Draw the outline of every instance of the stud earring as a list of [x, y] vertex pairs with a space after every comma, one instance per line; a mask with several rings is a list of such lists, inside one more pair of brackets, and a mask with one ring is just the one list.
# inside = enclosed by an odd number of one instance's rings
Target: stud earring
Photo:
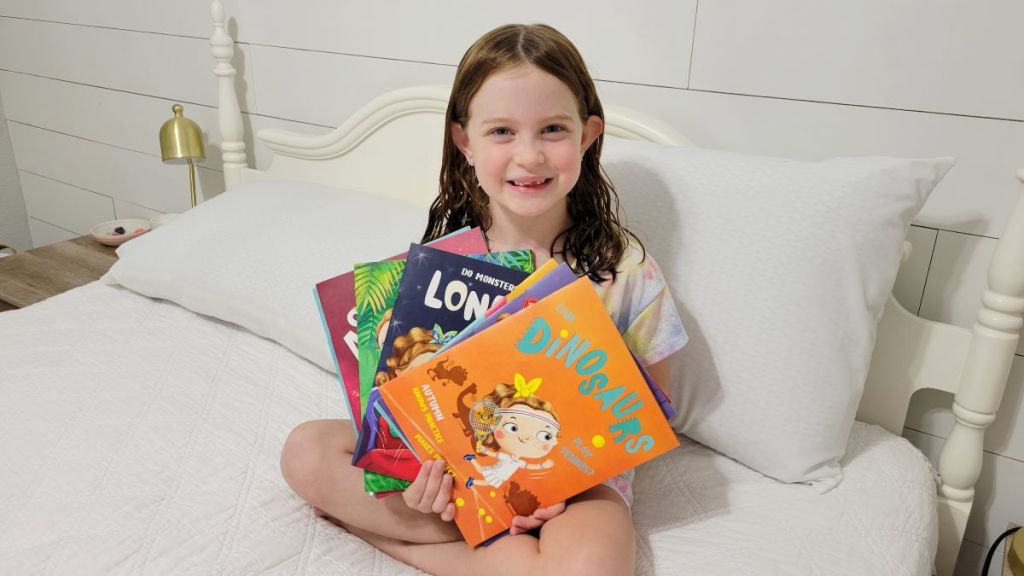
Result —
[[468, 156], [467, 155], [466, 160], [469, 166], [473, 167], [474, 166], [474, 162], [472, 158]]

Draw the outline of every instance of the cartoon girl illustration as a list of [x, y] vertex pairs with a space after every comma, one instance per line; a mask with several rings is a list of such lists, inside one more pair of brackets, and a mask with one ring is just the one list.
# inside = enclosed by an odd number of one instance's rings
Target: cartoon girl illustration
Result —
[[[538, 463], [529, 463], [523, 459], [540, 459], [547, 455], [557, 445], [560, 427], [558, 418], [551, 403], [534, 394], [542, 383], [539, 377], [527, 381], [521, 374], [516, 373], [513, 387], [504, 383], [498, 384], [495, 390], [476, 403], [470, 411], [470, 421], [476, 437], [475, 448], [476, 454], [468, 454], [463, 457], [472, 463], [482, 478], [470, 477], [466, 482], [467, 488], [477, 484], [499, 487], [521, 469], [539, 470], [551, 468], [555, 462], [550, 458]], [[486, 467], [477, 461], [477, 454], [496, 458], [497, 462]]]
[[396, 377], [404, 371], [419, 365], [430, 359], [443, 345], [437, 342], [432, 331], [418, 327], [413, 327], [409, 332], [396, 338], [393, 342], [391, 356], [387, 359], [385, 364], [387, 369], [376, 374], [374, 381], [375, 386], [379, 386]]
[[376, 333], [376, 342], [378, 351], [382, 350], [387, 331], [390, 325], [391, 317], [392, 319], [393, 308], [388, 308], [383, 314], [377, 326]]

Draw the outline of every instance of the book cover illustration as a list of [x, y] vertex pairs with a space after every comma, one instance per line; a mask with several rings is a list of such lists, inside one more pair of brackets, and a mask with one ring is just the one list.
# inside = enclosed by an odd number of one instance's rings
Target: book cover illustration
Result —
[[[495, 323], [531, 305], [576, 280], [576, 275], [567, 264], [561, 262], [533, 281], [530, 286], [520, 291], [518, 288], [509, 294], [510, 299], [492, 308], [485, 317], [475, 321], [462, 331], [439, 351], [441, 353], [465, 339], [491, 326]], [[655, 384], [646, 370], [635, 356], [633, 357], [650, 390], [661, 408], [668, 421], [675, 417], [676, 411], [665, 393]], [[555, 261], [549, 260], [542, 269]]]
[[[314, 289], [314, 299], [319, 313], [341, 386], [346, 406], [350, 411], [353, 427], [357, 430], [362, 417], [361, 404], [359, 398], [358, 374], [357, 323], [355, 301], [354, 270], [317, 283]], [[431, 246], [451, 252], [461, 254], [482, 253], [487, 251], [486, 241], [480, 228], [465, 228], [432, 242]], [[405, 259], [406, 253], [394, 255], [390, 259]]]
[[520, 293], [488, 311], [485, 316], [475, 321], [465, 328], [441, 349], [442, 352], [471, 336], [491, 326], [497, 322], [537, 302], [543, 298], [572, 283], [577, 279], [575, 272], [565, 263], [555, 265], [545, 274], [537, 279], [527, 288]]
[[419, 459], [444, 458], [454, 481], [455, 520], [466, 541], [473, 547], [508, 530], [512, 518], [564, 500], [678, 446], [675, 435], [589, 279], [583, 277], [379, 387], [380, 394]]
[[[384, 339], [393, 311], [406, 265], [406, 260], [384, 260], [386, 261], [357, 264], [354, 270], [355, 296], [358, 336], [359, 392], [360, 414], [364, 414], [371, 393]], [[534, 268], [534, 258], [531, 250], [514, 250], [516, 251], [472, 254], [471, 258], [530, 273]], [[367, 470], [364, 475], [364, 488], [371, 493], [387, 492], [406, 489], [409, 482]], [[404, 446], [388, 427], [383, 429], [378, 425], [380, 436], [377, 440], [380, 447], [389, 450], [402, 450]]]
[[[529, 273], [415, 244], [410, 247], [403, 276], [383, 343], [374, 382], [377, 386], [424, 362], [473, 320], [483, 315], [497, 297], [506, 294], [527, 277]], [[387, 420], [372, 408], [380, 396], [371, 391], [357, 440], [352, 462], [358, 467], [408, 481], [414, 480], [420, 463], [409, 453], [400, 437], [390, 431]]]

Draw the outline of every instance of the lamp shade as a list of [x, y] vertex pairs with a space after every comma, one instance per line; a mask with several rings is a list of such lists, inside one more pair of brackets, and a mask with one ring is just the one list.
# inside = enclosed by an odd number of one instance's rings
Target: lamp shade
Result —
[[179, 104], [174, 104], [171, 109], [176, 115], [161, 126], [159, 137], [163, 162], [180, 164], [192, 160], [201, 160], [205, 158], [205, 149], [201, 130], [195, 122], [183, 116], [183, 107]]

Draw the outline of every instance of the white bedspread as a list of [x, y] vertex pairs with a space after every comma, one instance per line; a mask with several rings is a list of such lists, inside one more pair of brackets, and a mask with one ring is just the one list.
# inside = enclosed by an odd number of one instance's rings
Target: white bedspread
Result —
[[[277, 468], [280, 449], [290, 429], [303, 420], [344, 414], [337, 379], [272, 342], [244, 330], [126, 290], [94, 283], [23, 310], [0, 313], [0, 574], [401, 574], [416, 573], [319, 518], [286, 487]], [[779, 484], [693, 442], [639, 471], [634, 514], [640, 535], [638, 568], [640, 574], [761, 575], [857, 574], [928, 575], [937, 540], [934, 476], [925, 458], [906, 441], [871, 426], [857, 424], [845, 460], [846, 481], [824, 496], [807, 487]]]

